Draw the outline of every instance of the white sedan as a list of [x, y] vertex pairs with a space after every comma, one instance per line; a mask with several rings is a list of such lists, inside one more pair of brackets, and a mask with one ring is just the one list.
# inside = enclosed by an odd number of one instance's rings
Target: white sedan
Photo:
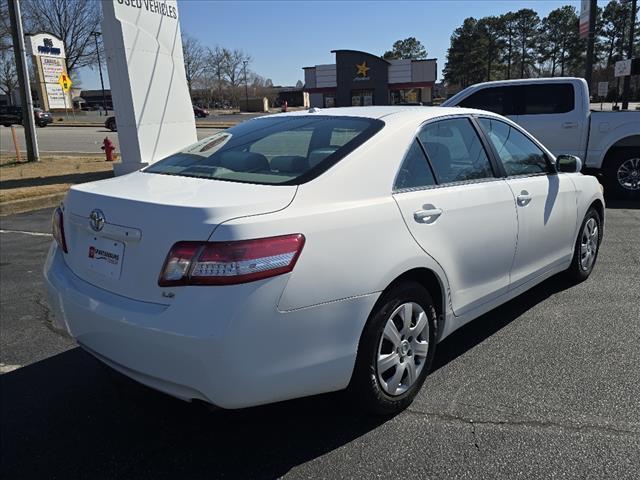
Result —
[[584, 281], [593, 269], [603, 235], [604, 201], [597, 179], [580, 174], [580, 159], [555, 156], [512, 121], [491, 113], [461, 108], [396, 107], [358, 107], [298, 112], [253, 119], [201, 141], [142, 170], [126, 176], [75, 186], [53, 216], [54, 238], [45, 266], [51, 306], [80, 346], [111, 367], [144, 384], [185, 400], [197, 399], [225, 408], [239, 408], [348, 388], [355, 398], [374, 413], [391, 414], [409, 405], [426, 379], [438, 342], [468, 322], [561, 271], [569, 281]]

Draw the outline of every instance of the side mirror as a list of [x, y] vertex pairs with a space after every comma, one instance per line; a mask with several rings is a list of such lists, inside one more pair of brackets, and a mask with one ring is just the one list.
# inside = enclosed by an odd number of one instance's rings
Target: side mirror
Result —
[[577, 173], [581, 171], [582, 167], [582, 162], [580, 158], [576, 156], [572, 155], [559, 155], [556, 159], [556, 167], [559, 172], [568, 173]]

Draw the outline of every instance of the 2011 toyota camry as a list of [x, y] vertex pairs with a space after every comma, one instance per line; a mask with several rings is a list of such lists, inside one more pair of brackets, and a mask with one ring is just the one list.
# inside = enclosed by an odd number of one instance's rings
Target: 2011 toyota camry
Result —
[[253, 119], [207, 138], [144, 169], [122, 177], [75, 186], [53, 216], [53, 242], [44, 268], [52, 307], [78, 344], [108, 365], [142, 383], [185, 400], [199, 399], [224, 408], [239, 408], [348, 388], [355, 399], [374, 412], [389, 414], [408, 406], [425, 381], [438, 343], [462, 325], [563, 270], [569, 281], [586, 280], [594, 267], [604, 228], [604, 199], [596, 178], [580, 174], [580, 159], [568, 156], [557, 158], [513, 122], [492, 113], [458, 108], [399, 107], [365, 107], [305, 111]]

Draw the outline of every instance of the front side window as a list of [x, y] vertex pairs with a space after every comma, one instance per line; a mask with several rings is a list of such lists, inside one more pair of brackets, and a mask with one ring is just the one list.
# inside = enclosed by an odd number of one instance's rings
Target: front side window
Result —
[[394, 185], [394, 190], [425, 187], [434, 185], [435, 181], [427, 160], [422, 149], [417, 140], [413, 140], [412, 144], [404, 159]]
[[469, 119], [465, 118], [455, 118], [457, 119], [443, 120], [428, 124], [419, 132], [418, 137], [424, 147], [439, 184], [474, 180], [494, 177], [489, 159], [477, 134]]
[[381, 120], [357, 117], [305, 116], [262, 118], [248, 121], [204, 139], [146, 168], [144, 172], [263, 184], [298, 184], [307, 181], [323, 172], [380, 130], [384, 124]]
[[458, 105], [462, 107], [471, 108], [489, 111], [502, 115], [512, 115], [516, 114], [513, 99], [513, 87], [493, 87], [483, 89], [462, 100]]
[[516, 128], [506, 123], [499, 120], [487, 118], [480, 118], [479, 122], [489, 141], [495, 149], [497, 154], [505, 169], [508, 176], [539, 174], [548, 172], [548, 167], [545, 154], [539, 147]]

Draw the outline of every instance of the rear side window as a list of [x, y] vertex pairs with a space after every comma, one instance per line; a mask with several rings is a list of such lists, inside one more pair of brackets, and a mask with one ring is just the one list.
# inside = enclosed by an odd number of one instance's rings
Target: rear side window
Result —
[[403, 189], [424, 187], [434, 185], [435, 181], [427, 160], [422, 149], [417, 140], [414, 140], [409, 150], [406, 155], [396, 179], [394, 186], [394, 190], [399, 190]]
[[574, 96], [574, 89], [572, 84], [546, 84], [544, 85], [528, 85], [519, 87], [522, 91], [524, 102], [522, 114], [528, 115], [543, 114], [553, 114], [566, 113], [574, 110], [575, 105]]
[[284, 116], [251, 120], [202, 140], [148, 167], [144, 172], [262, 184], [300, 184], [315, 178], [379, 131], [385, 125], [382, 121], [370, 118], [339, 116], [306, 116]]
[[502, 115], [515, 115], [515, 108], [513, 100], [513, 87], [493, 87], [483, 89], [471, 95], [460, 102], [458, 106], [489, 111]]
[[494, 177], [489, 159], [479, 138], [469, 119], [465, 118], [455, 118], [457, 119], [443, 120], [428, 124], [418, 133], [418, 138], [424, 147], [439, 184], [474, 180]]

